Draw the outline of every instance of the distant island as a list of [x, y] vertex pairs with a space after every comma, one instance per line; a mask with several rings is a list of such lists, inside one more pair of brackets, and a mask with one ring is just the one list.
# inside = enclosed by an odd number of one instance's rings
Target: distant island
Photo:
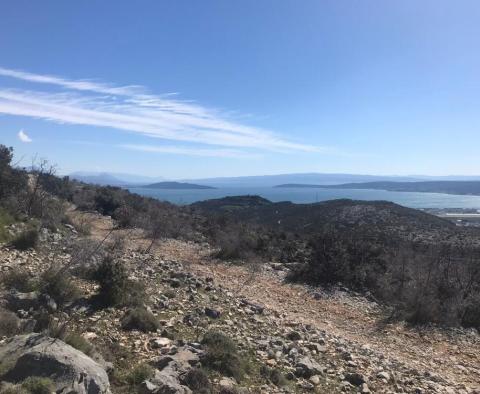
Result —
[[217, 189], [214, 187], [189, 183], [178, 182], [174, 182], [170, 181], [171, 182], [160, 182], [147, 185], [143, 186], [144, 188], [155, 189], [163, 189], [182, 190], [193, 189], [197, 190], [204, 189]]
[[273, 186], [277, 188], [305, 188], [338, 189], [366, 189], [381, 190], [401, 192], [414, 192], [439, 193], [461, 195], [480, 195], [480, 181], [417, 181], [405, 182], [383, 181], [371, 182], [349, 183], [333, 185], [298, 184], [284, 184]]

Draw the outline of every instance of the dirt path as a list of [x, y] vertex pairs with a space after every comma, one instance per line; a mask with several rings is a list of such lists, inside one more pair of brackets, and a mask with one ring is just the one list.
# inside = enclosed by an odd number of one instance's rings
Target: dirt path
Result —
[[[376, 353], [401, 363], [419, 371], [437, 375], [456, 385], [464, 384], [468, 388], [480, 390], [480, 340], [478, 334], [468, 334], [451, 330], [427, 329], [415, 329], [400, 323], [390, 324], [382, 324], [383, 316], [379, 308], [364, 299], [345, 295], [337, 297], [314, 299], [311, 294], [304, 286], [284, 284], [279, 276], [270, 272], [256, 273], [253, 282], [249, 271], [240, 267], [214, 263], [210, 257], [208, 247], [200, 245], [172, 240], [167, 240], [156, 246], [153, 251], [161, 258], [178, 261], [187, 265], [192, 272], [202, 276], [213, 276], [216, 283], [233, 292], [239, 294], [276, 312], [286, 321], [309, 324], [355, 344], [359, 347], [367, 346]], [[112, 225], [111, 220], [91, 214], [90, 220], [93, 226], [92, 235], [99, 239], [105, 237]], [[131, 247], [137, 249], [149, 244], [138, 231], [128, 233], [128, 241]]]

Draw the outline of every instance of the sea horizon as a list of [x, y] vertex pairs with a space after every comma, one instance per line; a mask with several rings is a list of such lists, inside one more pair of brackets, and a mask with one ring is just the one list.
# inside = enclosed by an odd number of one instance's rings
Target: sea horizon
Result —
[[127, 187], [131, 192], [180, 205], [187, 205], [195, 202], [232, 196], [245, 195], [258, 195], [273, 202], [288, 201], [299, 204], [306, 203], [313, 203], [337, 199], [346, 199], [370, 201], [388, 201], [411, 208], [423, 209], [432, 208], [449, 208], [480, 209], [480, 196], [468, 195], [459, 195], [440, 193], [405, 192], [365, 189], [333, 189], [285, 188], [263, 187], [220, 187], [213, 189], [191, 189], [187, 190], [161, 189], [154, 189], [142, 187]]

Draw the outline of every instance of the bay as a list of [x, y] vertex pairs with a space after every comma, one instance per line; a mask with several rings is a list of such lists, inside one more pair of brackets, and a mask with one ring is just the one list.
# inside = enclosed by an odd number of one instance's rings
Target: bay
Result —
[[480, 196], [458, 195], [435, 193], [400, 192], [377, 190], [355, 189], [342, 190], [338, 189], [281, 188], [265, 187], [227, 187], [215, 189], [193, 190], [152, 189], [139, 187], [129, 187], [131, 192], [181, 205], [189, 204], [195, 202], [210, 199], [241, 195], [258, 195], [274, 202], [289, 201], [296, 203], [311, 203], [337, 199], [372, 200], [381, 200], [390, 201], [410, 208], [471, 208], [480, 209]]

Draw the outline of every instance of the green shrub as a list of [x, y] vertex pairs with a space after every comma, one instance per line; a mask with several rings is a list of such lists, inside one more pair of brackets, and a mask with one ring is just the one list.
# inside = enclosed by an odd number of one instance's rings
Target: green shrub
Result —
[[11, 311], [0, 310], [0, 336], [5, 336], [9, 337], [18, 334], [19, 320], [15, 313], [9, 312]]
[[112, 256], [107, 256], [93, 274], [94, 279], [100, 284], [99, 298], [105, 306], [134, 305], [141, 305], [145, 299], [144, 288], [140, 283], [129, 280], [127, 271], [124, 265], [119, 261], [115, 261]]
[[10, 386], [0, 390], [0, 394], [29, 394], [31, 393], [21, 386], [16, 385], [14, 386]]
[[144, 308], [138, 307], [130, 310], [129, 309], [121, 321], [122, 328], [126, 330], [138, 330], [144, 332], [151, 332], [156, 331], [159, 326], [157, 318], [150, 312]]
[[461, 323], [465, 327], [473, 327], [480, 330], [480, 297], [477, 297], [477, 299], [465, 308]]
[[168, 290], [165, 290], [162, 294], [166, 297], [170, 299], [172, 299], [176, 297], [176, 293], [175, 291], [171, 289], [166, 289]]
[[287, 380], [280, 370], [274, 368], [270, 368], [266, 366], [262, 366], [260, 370], [261, 375], [277, 386], [279, 387], [287, 385]]
[[194, 393], [203, 394], [210, 394], [212, 391], [210, 382], [208, 377], [206, 373], [202, 370], [197, 368], [193, 368], [188, 371], [184, 376], [182, 380], [182, 383], [190, 388]]
[[240, 390], [233, 386], [224, 386], [226, 387], [221, 387], [219, 391], [218, 390], [218, 394], [240, 394], [241, 392]]
[[224, 227], [214, 235], [214, 242], [219, 249], [213, 256], [225, 260], [250, 260], [263, 253], [265, 248], [265, 241], [257, 232], [245, 225], [236, 224]]
[[125, 377], [126, 382], [132, 386], [137, 386], [144, 381], [153, 377], [155, 372], [151, 366], [147, 364], [139, 364], [130, 371]]
[[71, 277], [64, 269], [52, 267], [42, 273], [39, 279], [39, 289], [42, 293], [47, 294], [61, 307], [73, 301], [79, 297], [80, 291], [73, 281]]
[[9, 241], [10, 237], [10, 235], [5, 227], [13, 223], [14, 221], [13, 217], [4, 209], [0, 208], [0, 243]]
[[31, 394], [50, 394], [55, 391], [55, 386], [52, 380], [48, 378], [32, 376], [23, 381], [21, 385]]
[[70, 333], [65, 337], [64, 342], [78, 350], [89, 356], [91, 356], [94, 350], [94, 349], [93, 345], [82, 336], [80, 334], [74, 333]]
[[86, 217], [79, 215], [73, 219], [73, 223], [72, 223], [77, 232], [83, 235], [89, 235], [91, 234], [92, 226], [90, 219]]
[[15, 289], [21, 292], [30, 292], [34, 290], [35, 284], [30, 274], [26, 271], [22, 269], [16, 268], [5, 273], [0, 276], [0, 282], [4, 285], [6, 289]]
[[238, 352], [237, 347], [234, 341], [223, 333], [216, 331], [209, 331], [204, 336], [202, 343], [206, 350], [203, 363], [206, 367], [217, 371], [228, 376], [233, 377], [238, 381], [241, 381], [247, 369], [247, 364], [243, 357]]
[[24, 251], [30, 249], [36, 248], [38, 241], [39, 233], [37, 228], [31, 228], [25, 230], [19, 234], [15, 236], [13, 240], [10, 243], [15, 249]]

